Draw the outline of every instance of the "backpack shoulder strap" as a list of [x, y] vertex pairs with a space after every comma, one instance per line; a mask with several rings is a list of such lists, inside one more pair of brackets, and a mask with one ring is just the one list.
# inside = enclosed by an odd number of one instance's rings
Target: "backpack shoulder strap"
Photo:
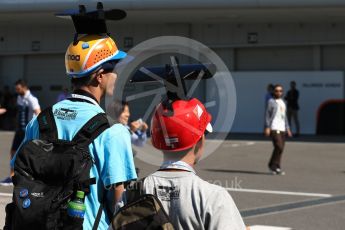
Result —
[[39, 126], [39, 133], [40, 139], [47, 140], [49, 139], [56, 140], [58, 139], [58, 134], [56, 125], [54, 117], [52, 110], [52, 107], [49, 107], [45, 109], [38, 115], [37, 119]]
[[131, 183], [128, 185], [125, 192], [126, 192], [126, 203], [130, 203], [138, 199], [139, 199], [140, 196], [143, 195], [144, 191], [143, 188], [144, 180], [147, 178], [143, 178], [139, 180]]
[[88, 145], [95, 139], [105, 130], [110, 127], [109, 124], [107, 117], [105, 113], [98, 113], [98, 114], [91, 118], [78, 132], [74, 137], [72, 141], [73, 141], [80, 144], [87, 145]]

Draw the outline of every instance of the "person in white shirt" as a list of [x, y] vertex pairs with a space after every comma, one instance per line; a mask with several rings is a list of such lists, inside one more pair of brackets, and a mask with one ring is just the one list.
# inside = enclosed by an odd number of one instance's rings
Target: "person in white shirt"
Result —
[[[20, 146], [25, 136], [25, 131], [26, 125], [30, 122], [33, 117], [38, 115], [41, 111], [41, 109], [37, 98], [31, 94], [26, 82], [23, 80], [18, 80], [15, 84], [15, 88], [17, 95], [18, 93], [17, 100], [17, 114], [16, 116], [17, 120], [15, 134], [12, 144], [11, 150], [10, 154], [12, 159], [15, 153]], [[0, 185], [5, 186], [13, 185], [11, 177], [13, 176], [13, 169], [11, 168], [10, 176], [1, 181]]]
[[[205, 145], [205, 131], [212, 132], [211, 117], [201, 102], [194, 98], [190, 100], [179, 100], [172, 102], [171, 106], [166, 106], [166, 102], [158, 105], [153, 115], [151, 123], [151, 129], [152, 143], [154, 147], [162, 151], [164, 157], [164, 161], [159, 170], [145, 178], [143, 184], [143, 192], [146, 194], [155, 194], [161, 202], [170, 219], [175, 229], [196, 229], [200, 230], [215, 229], [245, 230], [246, 229], [241, 216], [230, 194], [222, 187], [207, 182], [197, 176], [194, 166], [202, 156]], [[126, 193], [123, 192], [122, 201], [118, 203], [118, 208], [126, 203]]]
[[286, 112], [286, 107], [285, 103], [282, 98], [283, 94], [283, 87], [277, 83], [274, 88], [273, 97], [268, 102], [265, 115], [265, 128], [264, 132], [266, 136], [271, 136], [274, 148], [268, 166], [272, 174], [277, 175], [284, 175], [285, 173], [281, 168], [281, 163], [282, 155], [285, 145], [285, 137], [286, 133], [290, 138], [292, 136], [287, 119]]

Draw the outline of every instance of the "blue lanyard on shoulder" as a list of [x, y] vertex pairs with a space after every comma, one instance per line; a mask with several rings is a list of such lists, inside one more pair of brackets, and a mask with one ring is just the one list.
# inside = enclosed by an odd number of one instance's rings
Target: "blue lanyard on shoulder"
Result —
[[185, 162], [181, 161], [165, 161], [160, 167], [160, 169], [175, 169], [184, 170], [196, 174], [195, 170], [190, 165]]

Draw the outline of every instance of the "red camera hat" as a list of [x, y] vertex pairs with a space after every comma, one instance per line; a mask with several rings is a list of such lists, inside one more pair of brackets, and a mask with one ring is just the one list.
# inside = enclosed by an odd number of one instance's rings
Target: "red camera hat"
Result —
[[190, 100], [178, 100], [173, 102], [171, 106], [172, 107], [172, 111], [162, 104], [162, 103], [157, 106], [151, 121], [151, 129], [152, 143], [154, 147], [161, 150], [174, 151], [178, 151], [185, 150], [194, 146], [200, 139], [206, 130], [211, 133], [213, 130], [210, 122], [212, 118], [202, 103], [198, 99], [194, 98]]

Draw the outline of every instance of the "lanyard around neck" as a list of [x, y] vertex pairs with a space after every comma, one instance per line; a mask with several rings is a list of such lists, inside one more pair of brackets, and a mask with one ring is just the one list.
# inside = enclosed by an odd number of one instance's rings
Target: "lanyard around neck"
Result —
[[72, 99], [73, 98], [76, 98], [86, 100], [97, 106], [99, 106], [98, 102], [97, 102], [93, 99], [89, 97], [83, 95], [77, 94], [71, 94]]
[[195, 170], [190, 165], [185, 162], [181, 161], [166, 161], [161, 165], [160, 169], [164, 170], [165, 169], [173, 169], [184, 170], [196, 174]]

